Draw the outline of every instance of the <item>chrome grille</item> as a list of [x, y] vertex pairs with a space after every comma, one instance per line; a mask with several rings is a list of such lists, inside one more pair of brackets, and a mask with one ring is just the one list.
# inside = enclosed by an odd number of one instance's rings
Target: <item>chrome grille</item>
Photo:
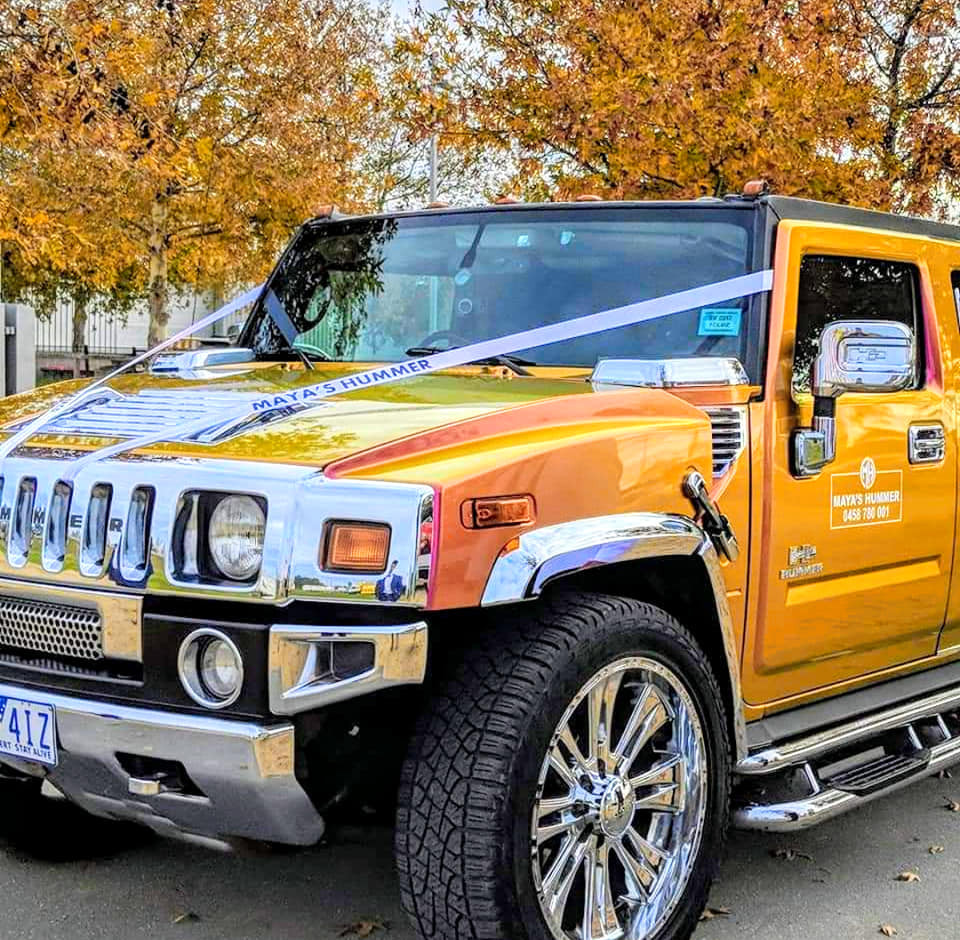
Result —
[[13, 648], [79, 659], [96, 661], [103, 658], [102, 620], [98, 610], [0, 595], [0, 645]]
[[704, 409], [711, 420], [712, 432], [713, 475], [719, 476], [725, 473], [743, 450], [746, 438], [745, 423], [746, 415], [743, 409], [729, 407]]

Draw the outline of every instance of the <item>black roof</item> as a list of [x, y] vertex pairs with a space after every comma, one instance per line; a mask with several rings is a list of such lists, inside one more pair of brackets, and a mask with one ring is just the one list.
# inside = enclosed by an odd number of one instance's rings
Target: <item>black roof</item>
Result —
[[871, 210], [792, 197], [770, 195], [762, 197], [759, 201], [768, 205], [780, 220], [794, 219], [806, 221], [829, 222], [860, 227], [867, 227], [948, 240], [960, 240], [960, 225], [954, 225], [912, 216]]
[[794, 197], [771, 195], [752, 197], [731, 194], [722, 199], [709, 197], [693, 200], [586, 201], [468, 205], [345, 216], [339, 214], [315, 219], [310, 222], [320, 223], [348, 218], [402, 217], [467, 213], [501, 213], [515, 211], [573, 209], [587, 210], [601, 208], [689, 208], [693, 206], [707, 208], [770, 209], [777, 221], [789, 219], [832, 223], [885, 230], [960, 242], [960, 226], [912, 216], [872, 210]]

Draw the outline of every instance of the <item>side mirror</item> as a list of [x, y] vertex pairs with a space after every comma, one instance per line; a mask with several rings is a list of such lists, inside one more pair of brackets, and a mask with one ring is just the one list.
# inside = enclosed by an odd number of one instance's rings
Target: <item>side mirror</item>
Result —
[[916, 344], [912, 329], [902, 323], [891, 321], [852, 320], [835, 322], [824, 328], [820, 338], [819, 351], [813, 363], [811, 389], [814, 399], [813, 426], [795, 431], [793, 451], [795, 476], [813, 476], [836, 458], [836, 399], [845, 392], [878, 393], [898, 391], [912, 386], [916, 380]]

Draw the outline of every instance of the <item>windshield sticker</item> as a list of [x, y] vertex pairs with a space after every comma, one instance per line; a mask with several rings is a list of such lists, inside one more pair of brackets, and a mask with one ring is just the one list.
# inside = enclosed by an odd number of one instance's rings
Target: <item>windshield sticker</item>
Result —
[[738, 336], [740, 332], [742, 312], [739, 308], [703, 308], [700, 313], [698, 336]]
[[878, 470], [874, 459], [867, 457], [861, 463], [859, 472], [831, 474], [831, 529], [839, 529], [902, 522], [902, 470]]

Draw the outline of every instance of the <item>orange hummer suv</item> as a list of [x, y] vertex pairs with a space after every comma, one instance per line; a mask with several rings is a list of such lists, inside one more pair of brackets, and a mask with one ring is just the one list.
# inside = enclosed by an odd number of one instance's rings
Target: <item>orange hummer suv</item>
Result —
[[523, 204], [352, 217], [330, 213], [303, 226], [257, 296], [234, 344], [164, 352], [106, 381], [48, 386], [0, 405], [0, 764], [5, 805], [39, 821], [44, 794], [60, 794], [97, 816], [136, 821], [163, 833], [228, 844], [247, 839], [308, 846], [341, 814], [360, 804], [396, 813], [396, 857], [403, 903], [421, 937], [550, 940], [681, 940], [690, 936], [705, 904], [728, 824], [782, 832], [816, 824], [960, 759], [960, 594], [955, 583], [960, 227], [769, 195], [754, 186], [744, 195], [684, 202]]

